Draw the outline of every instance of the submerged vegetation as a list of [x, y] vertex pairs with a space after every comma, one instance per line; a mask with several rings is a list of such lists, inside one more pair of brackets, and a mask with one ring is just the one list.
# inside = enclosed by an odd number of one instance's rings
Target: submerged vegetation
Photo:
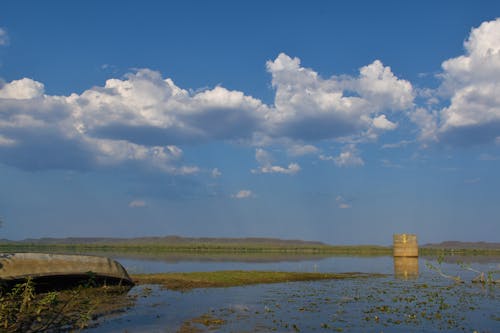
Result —
[[[127, 295], [129, 288], [118, 286], [94, 286], [91, 282], [68, 290], [44, 292], [38, 293], [35, 281], [28, 279], [12, 288], [3, 287], [0, 291], [0, 332], [38, 332], [68, 330], [79, 330], [92, 326], [96, 318], [122, 311], [133, 304], [134, 298]], [[186, 291], [198, 288], [229, 287], [268, 283], [274, 283], [298, 281], [307, 281], [372, 277], [383, 275], [377, 274], [347, 273], [336, 274], [252, 271], [219, 271], [215, 272], [170, 273], [160, 274], [142, 274], [132, 276], [139, 284], [158, 284], [167, 289], [179, 291]], [[184, 331], [196, 331], [195, 326], [200, 324], [209, 327], [215, 327], [224, 323], [207, 316], [203, 316], [184, 324]]]
[[268, 283], [277, 283], [299, 281], [309, 281], [375, 277], [385, 276], [380, 274], [350, 273], [315, 273], [293, 272], [257, 271], [215, 271], [213, 272], [168, 273], [156, 274], [142, 274], [132, 275], [132, 279], [138, 284], [158, 284], [168, 289], [184, 291], [199, 288], [229, 287], [238, 286]]

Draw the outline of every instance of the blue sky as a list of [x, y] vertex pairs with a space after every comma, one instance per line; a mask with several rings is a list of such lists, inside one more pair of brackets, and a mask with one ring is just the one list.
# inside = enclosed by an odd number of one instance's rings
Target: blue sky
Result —
[[421, 243], [449, 240], [476, 241], [499, 241], [500, 149], [500, 3], [494, 1], [423, 1], [411, 3], [398, 1], [307, 2], [303, 1], [246, 2], [224, 1], [143, 2], [135, 1], [3, 1], [0, 5], [0, 216], [4, 220], [0, 238], [19, 239], [34, 237], [97, 236], [133, 237], [170, 235], [228, 237], [273, 237], [318, 240], [333, 244], [390, 244], [394, 232], [417, 232]]

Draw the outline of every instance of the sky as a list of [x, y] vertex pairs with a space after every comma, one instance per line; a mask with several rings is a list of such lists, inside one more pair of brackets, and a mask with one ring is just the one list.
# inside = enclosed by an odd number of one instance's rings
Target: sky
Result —
[[194, 237], [272, 237], [321, 241], [331, 244], [391, 244], [393, 233], [416, 233], [421, 244], [447, 240], [500, 242], [500, 1], [252, 1], [4, 1], [0, 2], [0, 201], [0, 238], [17, 239], [48, 237], [131, 237], [176, 235]]

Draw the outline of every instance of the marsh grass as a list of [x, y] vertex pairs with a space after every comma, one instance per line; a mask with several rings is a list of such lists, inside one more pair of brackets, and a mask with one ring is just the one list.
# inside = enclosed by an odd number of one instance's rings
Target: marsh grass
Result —
[[167, 273], [157, 274], [140, 274], [132, 275], [132, 279], [138, 284], [158, 284], [167, 289], [174, 290], [185, 291], [197, 288], [206, 288], [229, 287], [259, 284], [278, 283], [300, 281], [310, 281], [355, 278], [380, 277], [384, 275], [380, 274], [350, 273], [315, 273], [293, 272], [259, 271], [214, 271], [212, 272]]
[[37, 293], [35, 284], [30, 278], [8, 290], [4, 289], [0, 290], [0, 332], [39, 332], [69, 330], [80, 330], [89, 326], [94, 318], [120, 311], [132, 305], [134, 300], [126, 296], [127, 287], [98, 287], [82, 286], [69, 290]]

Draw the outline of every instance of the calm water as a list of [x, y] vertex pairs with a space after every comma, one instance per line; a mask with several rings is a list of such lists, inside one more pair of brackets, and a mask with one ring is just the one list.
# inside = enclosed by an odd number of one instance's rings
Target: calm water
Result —
[[[467, 261], [471, 268], [482, 271], [500, 271], [500, 259], [488, 257], [452, 258], [440, 264], [431, 258], [422, 258], [412, 261], [394, 262], [392, 257], [313, 257], [302, 256], [282, 257], [278, 256], [256, 258], [250, 257], [198, 256], [135, 257], [116, 255], [116, 259], [131, 273], [149, 273], [187, 271], [242, 270], [273, 270], [315, 272], [368, 272], [389, 274], [382, 278], [301, 282], [212, 289], [200, 289], [187, 292], [168, 291], [155, 286], [142, 286], [133, 288], [130, 293], [138, 298], [135, 305], [124, 313], [111, 317], [101, 319], [98, 326], [88, 331], [95, 332], [177, 332], [181, 326], [203, 315], [223, 320], [223, 325], [209, 327], [194, 323], [189, 324], [208, 332], [415, 332], [500, 332], [500, 285], [486, 286], [469, 282], [477, 274], [460, 266], [457, 261]], [[441, 268], [443, 273], [461, 276], [467, 283], [458, 285], [428, 267], [429, 263]], [[500, 279], [498, 272], [494, 278]]]

